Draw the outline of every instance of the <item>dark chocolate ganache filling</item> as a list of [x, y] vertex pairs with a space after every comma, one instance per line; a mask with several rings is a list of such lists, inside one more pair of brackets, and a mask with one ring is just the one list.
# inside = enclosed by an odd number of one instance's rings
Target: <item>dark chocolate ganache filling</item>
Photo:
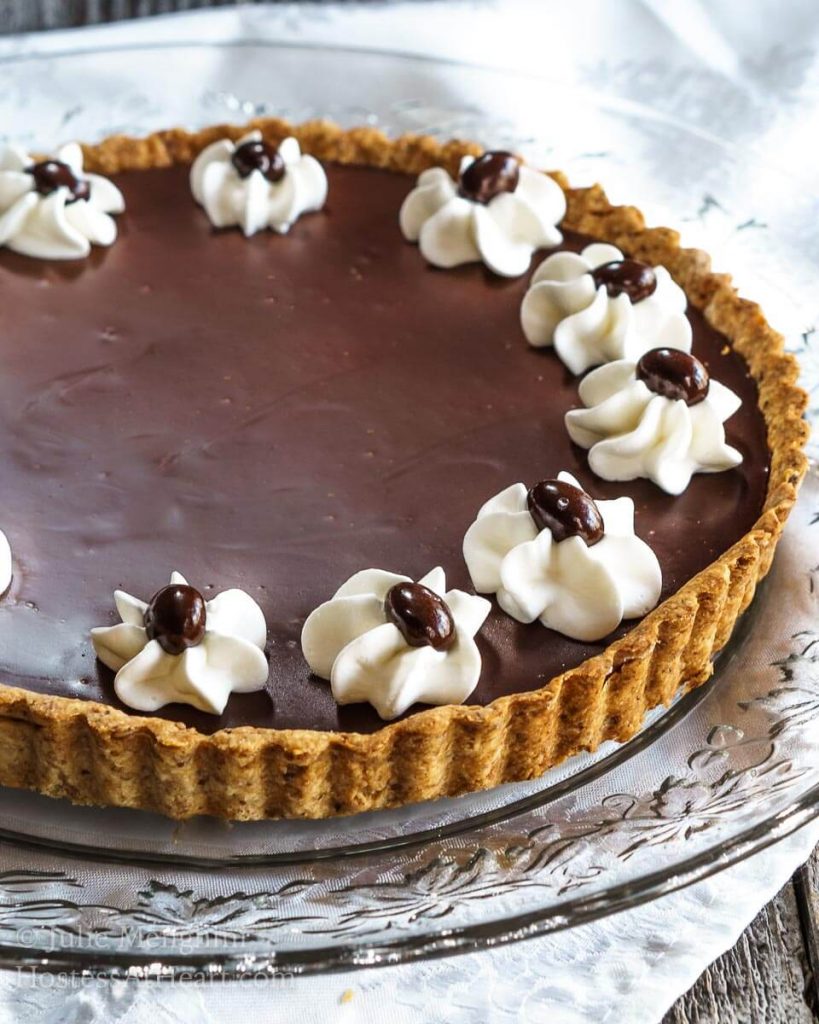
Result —
[[[267, 692], [232, 696], [221, 718], [173, 704], [159, 714], [206, 731], [237, 725], [371, 731], [383, 725], [370, 705], [335, 706], [328, 683], [311, 676], [300, 652], [300, 632], [305, 616], [359, 569], [376, 566], [418, 578], [440, 563], [450, 586], [470, 589], [461, 543], [481, 504], [514, 481], [532, 485], [567, 469], [597, 499], [627, 494], [636, 501], [636, 529], [660, 557], [666, 597], [749, 530], [763, 504], [768, 468], [765, 427], [745, 365], [693, 310], [694, 352], [712, 375], [741, 395], [743, 407], [727, 424], [728, 439], [745, 457], [732, 472], [696, 476], [682, 497], [669, 497], [647, 481], [612, 485], [596, 479], [563, 427], [563, 414], [577, 401], [577, 383], [550, 350], [529, 347], [519, 325], [519, 307], [530, 276], [501, 281], [477, 265], [450, 271], [432, 269], [398, 231], [398, 209], [414, 180], [374, 169], [329, 166], [329, 198], [325, 210], [302, 218], [285, 237], [266, 231], [246, 240], [238, 230], [214, 231], [191, 197], [186, 167], [118, 174], [127, 205], [116, 244], [76, 263], [39, 262], [0, 249], [0, 523], [15, 552], [15, 580], [0, 604], [0, 681], [32, 690], [117, 704], [111, 672], [96, 662], [88, 630], [118, 621], [112, 597], [116, 587], [149, 601], [177, 568], [206, 600], [227, 587], [241, 587], [260, 602], [268, 622], [270, 674]], [[484, 666], [472, 703], [535, 688], [606, 646], [571, 641], [536, 624], [520, 625], [494, 607], [478, 639]], [[585, 240], [568, 233], [565, 246], [577, 249]]]

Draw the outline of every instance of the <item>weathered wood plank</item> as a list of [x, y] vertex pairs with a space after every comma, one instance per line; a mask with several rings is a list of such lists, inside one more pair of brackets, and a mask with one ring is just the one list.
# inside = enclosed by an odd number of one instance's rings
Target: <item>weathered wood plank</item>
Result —
[[804, 947], [800, 916], [794, 887], [790, 882], [749, 926], [735, 947], [712, 964], [688, 993], [679, 1000], [664, 1018], [663, 1024], [814, 1024], [816, 1019], [810, 1005], [811, 976]]
[[[155, 14], [234, 4], [241, 0], [0, 0], [0, 33], [5, 33], [79, 26]], [[242, 0], [242, 2], [258, 2], [258, 0]]]
[[819, 1020], [819, 847], [817, 847], [808, 862], [795, 873], [794, 886], [802, 929], [806, 956], [809, 971], [807, 996], [809, 1004]]

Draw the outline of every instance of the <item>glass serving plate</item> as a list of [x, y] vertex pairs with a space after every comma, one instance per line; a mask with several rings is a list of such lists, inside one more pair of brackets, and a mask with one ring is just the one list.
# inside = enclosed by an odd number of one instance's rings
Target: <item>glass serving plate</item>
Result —
[[[142, 977], [280, 974], [388, 964], [469, 950], [586, 923], [699, 880], [765, 847], [819, 814], [819, 642], [819, 515], [819, 479], [812, 472], [766, 583], [719, 662], [713, 682], [654, 714], [633, 742], [577, 757], [533, 782], [457, 799], [324, 822], [225, 823], [204, 818], [180, 824], [137, 811], [79, 808], [23, 792], [0, 790], [0, 965]], [[0, 134], [44, 151], [72, 137], [92, 141], [118, 131], [139, 134], [176, 124], [191, 126], [275, 114], [299, 120], [325, 115], [343, 124], [464, 137], [522, 151], [538, 165], [562, 167], [578, 185], [601, 179], [615, 201], [636, 201], [654, 223], [670, 223], [735, 274], [743, 291], [759, 299], [802, 357], [806, 384], [815, 396], [819, 383], [813, 331], [819, 262], [811, 236], [819, 215], [819, 196], [741, 146], [731, 146], [657, 107], [514, 73], [377, 52], [257, 43], [217, 45], [191, 43], [4, 58], [0, 63]]]

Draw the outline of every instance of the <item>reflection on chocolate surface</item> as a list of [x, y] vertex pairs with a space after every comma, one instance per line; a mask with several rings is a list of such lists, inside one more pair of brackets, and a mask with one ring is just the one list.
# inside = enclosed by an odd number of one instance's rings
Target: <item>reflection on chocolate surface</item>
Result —
[[[300, 628], [307, 614], [358, 570], [376, 565], [417, 579], [433, 565], [444, 566], [449, 586], [470, 589], [461, 551], [463, 536], [482, 503], [511, 483], [573, 473], [596, 499], [628, 494], [636, 501], [636, 532], [656, 549], [667, 596], [748, 530], [760, 510], [766, 485], [765, 429], [745, 366], [693, 312], [694, 351], [716, 377], [741, 396], [744, 408], [727, 423], [728, 440], [745, 455], [742, 467], [713, 476], [698, 476], [680, 498], [671, 498], [646, 481], [614, 485], [595, 479], [563, 428], [563, 414], [577, 402], [576, 383], [550, 350], [530, 348], [520, 331], [519, 308], [529, 277], [500, 281], [477, 265], [450, 271], [433, 270], [400, 235], [397, 211], [413, 180], [373, 169], [329, 167], [330, 193], [326, 210], [299, 222], [287, 236], [214, 231], [189, 194], [187, 167], [118, 175], [126, 200], [119, 244], [67, 267], [0, 252], [0, 450], [4, 472], [0, 522], [15, 552], [15, 581], [0, 607], [0, 679], [26, 688], [116, 703], [111, 674], [95, 660], [88, 630], [112, 620], [111, 589], [147, 594], [174, 567], [196, 581], [206, 599], [225, 587], [242, 587], [259, 601], [269, 624], [269, 692], [233, 696], [221, 719], [174, 705], [160, 713], [207, 731], [244, 724], [372, 731], [384, 725], [369, 705], [335, 706], [327, 683], [310, 676], [299, 649]], [[533, 688], [606, 646], [573, 642], [536, 625], [522, 626], [494, 608], [478, 638], [484, 668], [472, 703]], [[587, 241], [569, 234], [566, 244], [577, 250]]]

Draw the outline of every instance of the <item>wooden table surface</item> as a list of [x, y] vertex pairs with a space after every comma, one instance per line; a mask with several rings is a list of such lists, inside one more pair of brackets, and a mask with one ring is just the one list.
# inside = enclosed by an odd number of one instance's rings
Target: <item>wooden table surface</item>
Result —
[[[735, 947], [712, 964], [688, 993], [681, 997], [664, 1018], [663, 1024], [811, 1024], [819, 1021], [819, 846], [813, 856], [749, 926]], [[230, 5], [238, 0], [0, 0], [0, 33], [80, 25], [168, 11]]]
[[227, 6], [238, 3], [254, 3], [262, 0], [0, 0], [0, 33], [17, 32], [56, 28], [71, 27], [175, 11], [193, 10], [197, 8]]
[[687, 994], [681, 997], [664, 1018], [663, 1024], [811, 1024], [819, 1019], [819, 850], [818, 846], [810, 860], [757, 916], [734, 947], [711, 965]]

